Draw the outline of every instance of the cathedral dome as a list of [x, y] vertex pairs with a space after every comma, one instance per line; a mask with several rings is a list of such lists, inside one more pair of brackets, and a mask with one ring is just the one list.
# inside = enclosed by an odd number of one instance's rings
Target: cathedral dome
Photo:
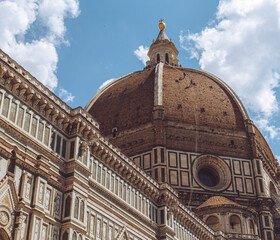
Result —
[[[90, 100], [85, 109], [99, 121], [102, 133], [106, 136], [128, 156], [133, 156], [148, 151], [157, 146], [175, 150], [210, 154], [224, 156], [251, 158], [256, 155], [252, 141], [249, 137], [250, 133], [255, 134], [266, 151], [271, 152], [265, 140], [253, 124], [239, 98], [227, 84], [217, 77], [205, 71], [181, 67], [177, 58], [178, 52], [174, 43], [167, 36], [165, 32], [165, 24], [161, 21], [159, 27], [160, 31], [156, 39], [151, 45], [148, 53], [149, 59], [144, 70], [131, 73], [115, 80], [103, 88]], [[271, 154], [270, 158], [275, 162], [275, 157]]]
[[164, 31], [165, 25], [159, 24], [160, 31], [156, 40], [152, 43], [148, 53], [149, 59], [145, 70], [132, 73], [115, 80], [99, 91], [90, 101], [85, 109], [99, 121], [101, 131], [116, 145], [125, 153], [130, 156], [149, 150], [156, 146], [161, 146], [172, 149], [227, 156], [250, 158], [251, 150], [247, 132], [247, 127], [249, 120], [247, 112], [239, 99], [229, 86], [220, 79], [211, 74], [204, 71], [180, 67], [177, 57], [178, 53], [174, 43], [169, 39]]
[[241, 102], [232, 90], [220, 79], [206, 72], [198, 70], [173, 66], [161, 62], [154, 66], [150, 66], [142, 71], [131, 73], [114, 81], [99, 91], [87, 105], [86, 110], [100, 122], [101, 131], [128, 155], [133, 155], [158, 145], [174, 149], [203, 152], [222, 155], [235, 154], [232, 148], [237, 148], [239, 156], [248, 157], [250, 153], [246, 131], [245, 123], [248, 118], [246, 111]]

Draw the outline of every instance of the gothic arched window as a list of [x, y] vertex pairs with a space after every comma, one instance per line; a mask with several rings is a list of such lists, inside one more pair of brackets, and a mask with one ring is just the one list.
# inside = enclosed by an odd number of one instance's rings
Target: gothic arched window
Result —
[[80, 215], [79, 219], [80, 221], [84, 221], [84, 201], [81, 201], [80, 210]]
[[77, 236], [76, 232], [73, 232], [72, 239], [73, 240], [77, 240]]
[[69, 195], [66, 199], [65, 204], [65, 210], [64, 217], [66, 217], [70, 216], [71, 198]]
[[255, 227], [253, 226], [255, 226], [252, 220], [250, 220], [249, 223], [249, 234], [255, 234]]
[[66, 230], [63, 235], [63, 240], [68, 240], [68, 232]]
[[79, 201], [78, 197], [76, 197], [75, 202], [74, 212], [74, 216], [77, 220], [78, 219], [79, 205]]

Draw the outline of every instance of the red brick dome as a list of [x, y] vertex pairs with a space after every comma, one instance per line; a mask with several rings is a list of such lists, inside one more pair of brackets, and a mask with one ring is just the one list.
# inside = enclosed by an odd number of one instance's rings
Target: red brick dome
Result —
[[157, 146], [164, 146], [171, 149], [190, 151], [228, 156], [247, 157], [251, 156], [245, 123], [249, 118], [245, 109], [235, 93], [220, 79], [206, 72], [193, 69], [176, 67], [161, 63], [151, 66], [144, 70], [132, 73], [115, 80], [98, 92], [86, 106], [86, 110], [99, 121], [101, 130], [116, 145], [129, 155], [134, 155]]

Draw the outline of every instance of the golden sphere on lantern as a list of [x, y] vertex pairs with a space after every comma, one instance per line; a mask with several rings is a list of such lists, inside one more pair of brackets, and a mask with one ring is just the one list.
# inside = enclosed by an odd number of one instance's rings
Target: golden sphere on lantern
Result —
[[164, 24], [163, 19], [161, 19], [159, 25], [158, 23], [158, 27], [161, 31], [165, 29], [166, 27], [165, 22]]

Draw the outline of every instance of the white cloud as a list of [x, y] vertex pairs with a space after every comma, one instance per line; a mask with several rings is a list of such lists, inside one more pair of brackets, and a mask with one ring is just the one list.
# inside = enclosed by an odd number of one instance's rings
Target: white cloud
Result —
[[149, 51], [149, 47], [148, 47], [141, 45], [134, 51], [134, 56], [135, 54], [137, 58], [141, 61], [142, 61], [143, 64], [146, 65], [146, 61], [150, 60], [149, 59], [147, 55], [148, 51]]
[[270, 133], [270, 137], [275, 137], [279, 132], [275, 126], [269, 126], [269, 121], [273, 115], [280, 109], [276, 97], [276, 91], [279, 85], [280, 59], [280, 50], [279, 46], [280, 38], [280, 0], [220, 0], [216, 17], [216, 23], [211, 27], [207, 27], [199, 33], [192, 34], [188, 33], [185, 35], [181, 32], [180, 41], [183, 48], [190, 52], [191, 58], [197, 58], [202, 69], [213, 73], [228, 83], [237, 93], [241, 98], [247, 107], [258, 116], [258, 119], [263, 119], [261, 126]]
[[278, 135], [279, 137], [280, 132], [280, 128], [273, 125], [270, 125], [269, 120], [264, 118], [260, 118], [258, 119], [259, 118], [255, 119], [255, 122], [259, 128], [263, 130], [264, 132], [268, 133], [268, 136], [266, 137], [270, 137], [272, 139], [277, 139]]
[[71, 94], [73, 93], [71, 93], [66, 90], [62, 88], [60, 88], [59, 91], [59, 96], [63, 101], [67, 103], [68, 102], [73, 102], [75, 98], [76, 97]]
[[64, 18], [69, 17], [74, 18], [78, 16], [79, 14], [79, 2], [76, 0], [56, 0], [55, 3], [53, 1], [47, 0], [43, 0], [39, 6], [38, 12], [40, 20], [41, 20], [42, 24], [46, 26], [49, 30], [48, 34], [48, 38], [52, 41], [57, 40], [55, 39], [60, 38], [60, 40], [63, 40], [66, 29], [64, 23]]
[[103, 88], [109, 84], [117, 78], [112, 78], [110, 79], [109, 79], [102, 83], [98, 90], [102, 89]]
[[39, 41], [34, 41], [31, 43], [19, 43], [8, 49], [8, 53], [12, 56], [15, 56], [16, 61], [23, 65], [26, 70], [36, 77], [44, 84], [51, 89], [55, 89], [58, 83], [56, 75], [55, 75], [57, 67], [58, 58], [56, 50], [54, 45], [43, 39]]
[[56, 74], [58, 58], [56, 47], [62, 43], [65, 43], [64, 36], [66, 29], [64, 23], [64, 19], [67, 17], [77, 17], [79, 13], [79, 4], [78, 0], [58, 0], [54, 1], [46, 0], [2, 0], [0, 3], [0, 48], [7, 53], [40, 81], [52, 90], [56, 88], [58, 84]]

